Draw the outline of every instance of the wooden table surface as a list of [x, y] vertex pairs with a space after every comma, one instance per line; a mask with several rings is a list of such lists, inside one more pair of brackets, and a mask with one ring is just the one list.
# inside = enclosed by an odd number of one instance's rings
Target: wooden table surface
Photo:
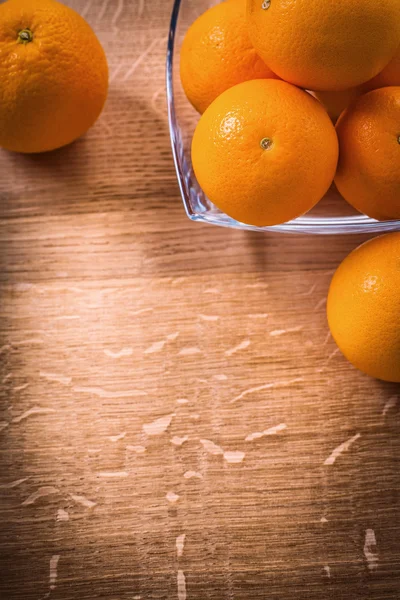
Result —
[[400, 437], [399, 386], [380, 383], [357, 373], [340, 355], [327, 331], [324, 305], [330, 278], [339, 261], [363, 239], [359, 237], [320, 238], [252, 234], [189, 223], [184, 213], [175, 177], [168, 136], [164, 86], [166, 40], [171, 2], [68, 0], [94, 26], [106, 48], [110, 63], [111, 87], [106, 111], [91, 132], [76, 144], [47, 156], [25, 157], [0, 152], [0, 524], [0, 597], [5, 600], [137, 600], [156, 599], [203, 600], [302, 599], [387, 600], [400, 598]]

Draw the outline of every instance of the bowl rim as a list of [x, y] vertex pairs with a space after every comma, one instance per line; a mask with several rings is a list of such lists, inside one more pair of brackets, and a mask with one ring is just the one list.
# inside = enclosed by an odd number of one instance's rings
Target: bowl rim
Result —
[[178, 140], [176, 134], [178, 129], [174, 90], [173, 72], [176, 35], [182, 0], [174, 0], [170, 21], [167, 46], [166, 69], [166, 90], [169, 131], [173, 157], [179, 188], [186, 213], [190, 220], [197, 222], [202, 222], [229, 228], [261, 232], [267, 232], [323, 235], [385, 233], [395, 231], [400, 231], [400, 220], [377, 221], [362, 214], [345, 217], [330, 217], [326, 218], [302, 216], [283, 224], [266, 227], [257, 227], [238, 222], [221, 212], [217, 215], [210, 212], [198, 213], [194, 212], [189, 200], [190, 194], [180, 163], [178, 151]]

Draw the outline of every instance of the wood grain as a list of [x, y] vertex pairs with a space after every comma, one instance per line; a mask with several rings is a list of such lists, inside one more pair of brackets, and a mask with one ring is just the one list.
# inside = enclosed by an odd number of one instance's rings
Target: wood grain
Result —
[[355, 371], [338, 353], [328, 333], [324, 305], [330, 277], [340, 261], [363, 237], [320, 238], [249, 234], [193, 224], [186, 219], [179, 196], [170, 152], [164, 95], [164, 58], [171, 2], [69, 0], [97, 30], [110, 60], [111, 88], [107, 107], [99, 122], [83, 140], [48, 156], [24, 157], [1, 152], [0, 211], [0, 596], [6, 600], [95, 600], [171, 599], [204, 600], [300, 599], [391, 600], [400, 598], [400, 485], [399, 464], [400, 438], [399, 387], [374, 381]]

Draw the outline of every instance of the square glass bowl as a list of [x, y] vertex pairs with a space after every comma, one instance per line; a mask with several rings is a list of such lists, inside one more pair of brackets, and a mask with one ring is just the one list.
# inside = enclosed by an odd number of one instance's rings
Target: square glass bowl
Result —
[[212, 204], [202, 191], [193, 172], [191, 161], [191, 141], [199, 116], [186, 98], [181, 85], [179, 71], [179, 52], [185, 34], [190, 24], [207, 9], [219, 2], [208, 0], [175, 0], [172, 14], [168, 41], [167, 60], [167, 95], [169, 124], [175, 167], [184, 205], [188, 216], [192, 220], [227, 227], [258, 231], [272, 231], [285, 233], [330, 234], [382, 233], [400, 230], [400, 221], [379, 222], [356, 212], [344, 200], [333, 186], [320, 203], [307, 214], [287, 223], [271, 227], [255, 227], [238, 222], [223, 213]]

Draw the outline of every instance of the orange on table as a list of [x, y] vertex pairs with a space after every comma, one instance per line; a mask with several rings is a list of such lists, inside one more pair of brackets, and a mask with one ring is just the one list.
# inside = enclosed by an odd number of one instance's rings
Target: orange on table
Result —
[[300, 216], [312, 208], [324, 195], [332, 183], [338, 159], [338, 144], [335, 130], [325, 110], [318, 101], [305, 91], [280, 80], [265, 79], [245, 82], [226, 91], [215, 100], [202, 116], [195, 131], [192, 144], [192, 161], [197, 180], [208, 197], [215, 205], [234, 219], [250, 225], [263, 226], [279, 224]]
[[244, 81], [261, 78], [271, 78], [276, 77], [256, 53], [248, 35], [246, 23], [246, 0], [229, 0], [213, 7], [201, 15], [192, 25], [187, 32], [181, 50], [180, 67], [181, 79], [184, 90], [189, 100], [198, 112], [202, 113], [221, 93], [233, 86]]
[[333, 278], [328, 295], [327, 310], [328, 320], [332, 335], [345, 357], [356, 367], [372, 377], [393, 382], [400, 382], [400, 329], [399, 325], [400, 305], [400, 233], [391, 233], [371, 240], [352, 252], [340, 265]]
[[108, 84], [108, 69], [106, 57], [98, 39], [86, 21], [73, 10], [53, 0], [9, 0], [0, 5], [0, 146], [9, 150], [28, 153], [48, 151], [68, 144], [86, 132], [95, 122], [102, 110], [107, 96]]
[[343, 113], [336, 125], [340, 148], [340, 154], [335, 183], [340, 193], [353, 207], [369, 216], [378, 220], [400, 219], [400, 87], [380, 88], [362, 96]]
[[344, 0], [329, 1], [323, 0], [272, 0], [248, 0], [247, 18], [250, 36], [254, 46], [261, 57], [278, 76], [287, 81], [310, 90], [323, 91], [335, 91], [346, 90], [361, 84], [377, 75], [393, 57], [400, 42], [400, 0]]

